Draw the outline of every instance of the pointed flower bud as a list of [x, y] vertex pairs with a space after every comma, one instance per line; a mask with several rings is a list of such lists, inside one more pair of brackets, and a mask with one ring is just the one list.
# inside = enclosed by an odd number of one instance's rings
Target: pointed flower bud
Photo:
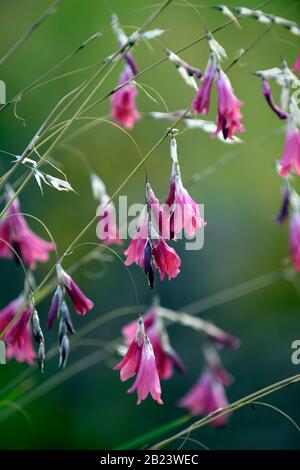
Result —
[[263, 79], [262, 84], [262, 90], [267, 102], [272, 110], [276, 113], [279, 118], [283, 120], [287, 119], [287, 113], [280, 108], [274, 101], [271, 91], [271, 89], [267, 81]]
[[54, 322], [58, 317], [61, 304], [63, 297], [63, 290], [60, 284], [58, 286], [55, 291], [54, 295], [52, 299], [50, 308], [48, 314], [47, 325], [48, 331], [52, 326]]
[[59, 367], [64, 368], [65, 368], [69, 354], [69, 340], [67, 335], [64, 335], [62, 338], [60, 349]]

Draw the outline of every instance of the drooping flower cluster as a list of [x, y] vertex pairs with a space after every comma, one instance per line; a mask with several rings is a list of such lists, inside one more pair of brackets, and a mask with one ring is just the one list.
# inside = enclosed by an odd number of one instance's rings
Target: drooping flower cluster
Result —
[[165, 206], [170, 213], [169, 219], [170, 233], [170, 238], [173, 239], [176, 233], [180, 233], [184, 228], [190, 237], [194, 236], [198, 228], [205, 227], [206, 223], [200, 216], [199, 206], [191, 197], [184, 187], [182, 182], [180, 168], [177, 155], [177, 144], [174, 136], [171, 140], [171, 147], [172, 169], [170, 181], [170, 188], [169, 193], [166, 199], [166, 206]]
[[[119, 376], [123, 382], [137, 373], [136, 383], [127, 391], [130, 393], [137, 389], [138, 393], [138, 403], [150, 393], [156, 401], [159, 390], [159, 398], [161, 391], [158, 379], [166, 380], [173, 376], [174, 368], [183, 373], [187, 373], [182, 361], [172, 347], [169, 338], [164, 322], [176, 322], [188, 326], [205, 335], [206, 340], [203, 346], [203, 351], [206, 362], [205, 372], [201, 375], [199, 380], [187, 395], [180, 401], [179, 405], [188, 409], [191, 414], [202, 414], [206, 415], [228, 405], [225, 390], [233, 381], [232, 376], [223, 368], [218, 352], [224, 345], [233, 348], [238, 347], [240, 343], [238, 339], [231, 336], [211, 323], [206, 322], [182, 312], [177, 312], [161, 307], [156, 298], [153, 304], [145, 314], [144, 319], [140, 318], [124, 326], [122, 332], [127, 351], [123, 360], [114, 368], [121, 371]], [[146, 361], [146, 357], [142, 355], [142, 350], [147, 344], [151, 344], [151, 353], [148, 358], [149, 362], [148, 366], [141, 361]], [[228, 414], [213, 420], [213, 425], [217, 426], [227, 423]], [[144, 373], [145, 369], [150, 371], [147, 378]]]
[[[300, 86], [300, 80], [287, 65], [286, 61], [282, 61], [281, 67], [276, 67], [265, 70], [257, 71], [256, 75], [262, 79], [262, 87], [265, 98], [270, 107], [280, 119], [287, 120], [286, 133], [284, 148], [280, 161], [280, 167], [279, 172], [281, 176], [285, 177], [289, 175], [293, 169], [296, 174], [300, 175], [300, 133], [299, 129], [300, 123], [300, 112], [295, 98], [293, 95], [293, 89]], [[270, 87], [268, 81], [273, 80], [281, 88], [281, 103], [280, 108], [275, 102], [272, 96]]]
[[[208, 44], [211, 52], [209, 58], [204, 75], [203, 77], [201, 72], [197, 69], [181, 59], [175, 54], [168, 50], [166, 51], [169, 59], [174, 62], [179, 72], [187, 84], [195, 88], [197, 92], [192, 103], [192, 107], [195, 113], [207, 115], [209, 111], [211, 92], [215, 81], [218, 95], [218, 103], [217, 126], [214, 130], [212, 136], [215, 137], [221, 133], [225, 141], [229, 139], [233, 141], [235, 132], [243, 132], [244, 128], [240, 121], [242, 117], [240, 110], [242, 104], [235, 95], [228, 77], [221, 67], [221, 61], [227, 58], [226, 50], [215, 40], [211, 33], [207, 33]], [[199, 79], [200, 83], [199, 88], [196, 82], [195, 78]]]
[[146, 184], [146, 205], [143, 210], [138, 223], [135, 234], [132, 239], [129, 246], [125, 252], [126, 257], [125, 264], [128, 265], [135, 263], [143, 268], [148, 280], [149, 286], [153, 289], [156, 267], [159, 271], [161, 280], [163, 280], [166, 274], [169, 280], [177, 276], [180, 271], [181, 260], [174, 249], [168, 246], [164, 238], [159, 233], [161, 228], [163, 233], [166, 233], [162, 225], [164, 222], [163, 212], [157, 199], [148, 181]]
[[[53, 243], [45, 241], [35, 234], [29, 227], [24, 217], [20, 211], [20, 205], [18, 200], [16, 197], [11, 204], [3, 218], [0, 222], [0, 257], [7, 258], [12, 258], [15, 256], [18, 262], [18, 258], [14, 255], [17, 254], [26, 265], [32, 270], [36, 268], [36, 263], [47, 261], [49, 258], [49, 252], [54, 249]], [[7, 189], [7, 202], [11, 201], [14, 196], [12, 189]]]
[[[171, 378], [173, 374], [173, 368], [184, 374], [185, 371], [185, 367], [177, 354], [170, 344], [167, 330], [165, 329], [162, 317], [159, 315], [160, 309], [159, 305], [154, 304], [144, 316], [144, 325], [145, 331], [153, 347], [156, 363], [157, 370], [160, 378], [165, 380]], [[130, 345], [134, 337], [137, 327], [138, 321], [133, 321], [124, 327], [122, 331], [126, 345]]]
[[[289, 68], [287, 62], [283, 60], [280, 67], [257, 71], [256, 75], [262, 79], [262, 85], [263, 93], [269, 106], [279, 118], [287, 121], [286, 128], [286, 133], [283, 152], [278, 165], [278, 172], [282, 179], [282, 200], [280, 209], [275, 221], [280, 225], [288, 219], [291, 206], [291, 213], [289, 229], [289, 246], [293, 267], [296, 271], [300, 271], [300, 209], [299, 196], [292, 187], [290, 180], [290, 176], [293, 171], [300, 177], [300, 111], [293, 92], [294, 88], [300, 86], [300, 79], [292, 72], [297, 70], [298, 57], [293, 67]], [[269, 83], [270, 79], [280, 86], [281, 94], [281, 102], [279, 107], [275, 102], [272, 96]]]
[[128, 265], [135, 263], [143, 268], [148, 279], [149, 286], [153, 289], [156, 267], [159, 271], [161, 280], [163, 280], [166, 274], [169, 280], [176, 277], [180, 271], [181, 261], [175, 250], [168, 245], [166, 240], [170, 240], [175, 239], [175, 235], [184, 229], [190, 237], [195, 235], [197, 229], [204, 227], [206, 223], [200, 216], [200, 212], [198, 204], [194, 201], [183, 186], [177, 154], [177, 146], [175, 137], [171, 138], [171, 148], [172, 168], [169, 193], [162, 208], [148, 181], [146, 184], [146, 205], [143, 210], [137, 225], [135, 233], [129, 246], [125, 252], [126, 257], [125, 264]]

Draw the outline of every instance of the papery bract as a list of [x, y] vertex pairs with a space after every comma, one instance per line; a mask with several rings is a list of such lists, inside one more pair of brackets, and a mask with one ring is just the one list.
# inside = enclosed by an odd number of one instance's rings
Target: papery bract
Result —
[[291, 70], [293, 70], [299, 72], [300, 70], [300, 55], [298, 55], [294, 64], [291, 68]]

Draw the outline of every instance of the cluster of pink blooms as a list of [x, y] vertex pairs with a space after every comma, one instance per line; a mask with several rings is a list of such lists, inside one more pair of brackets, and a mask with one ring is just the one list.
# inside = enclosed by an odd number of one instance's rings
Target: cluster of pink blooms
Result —
[[135, 234], [129, 246], [125, 252], [127, 258], [124, 264], [129, 265], [135, 263], [144, 269], [147, 276], [150, 287], [153, 288], [156, 267], [158, 270], [162, 281], [165, 275], [170, 279], [175, 278], [180, 272], [181, 261], [175, 250], [165, 241], [175, 239], [175, 235], [185, 229], [189, 236], [194, 236], [197, 229], [203, 227], [206, 223], [200, 216], [198, 204], [193, 200], [184, 187], [182, 183], [179, 164], [177, 158], [177, 146], [175, 138], [171, 138], [171, 155], [173, 163], [170, 181], [170, 191], [162, 208], [152, 189], [148, 181], [146, 184], [146, 204], [138, 222]]
[[[289, 69], [285, 61], [283, 61], [281, 69], [272, 69], [258, 73], [262, 78], [262, 90], [268, 104], [272, 110], [279, 118], [287, 121], [284, 148], [279, 164], [279, 174], [283, 179], [282, 201], [280, 210], [276, 219], [277, 224], [281, 224], [287, 220], [289, 215], [289, 206], [292, 205], [292, 210], [289, 229], [289, 245], [293, 266], [296, 271], [300, 271], [300, 198], [294, 189], [293, 189], [289, 180], [292, 170], [300, 177], [300, 112], [297, 104], [293, 97], [289, 94], [293, 84], [300, 84], [299, 78], [291, 72], [300, 73], [300, 56], [298, 56], [293, 66]], [[281, 87], [282, 105], [280, 108], [274, 101], [268, 81], [270, 78], [275, 80]]]
[[[133, 385], [128, 389], [128, 393], [137, 392], [137, 405], [150, 394], [155, 401], [162, 405], [160, 380], [166, 380], [171, 378], [175, 369], [181, 373], [186, 373], [186, 368], [181, 360], [171, 345], [167, 331], [164, 324], [159, 305], [155, 304], [146, 313], [143, 319], [140, 315], [139, 319], [128, 324], [122, 329], [125, 344], [128, 348], [124, 358], [115, 366], [115, 370], [120, 370], [121, 381], [125, 381], [136, 375]], [[220, 361], [217, 351], [213, 346], [215, 341], [219, 344], [224, 343], [224, 336], [231, 338], [230, 346], [237, 347], [238, 341], [226, 333], [220, 331], [220, 339], [217, 334], [214, 341], [210, 343], [210, 350], [206, 351], [207, 361], [207, 367], [194, 386], [179, 402], [179, 406], [186, 408], [192, 415], [207, 415], [228, 405], [225, 389], [233, 380], [230, 374], [225, 371]], [[227, 422], [228, 414], [216, 418], [211, 422], [215, 426], [221, 426]]]
[[218, 105], [217, 128], [213, 135], [214, 137], [220, 132], [222, 132], [224, 139], [233, 139], [234, 133], [237, 132], [243, 132], [244, 128], [240, 121], [241, 121], [242, 116], [240, 112], [241, 103], [234, 94], [229, 78], [221, 68], [220, 62], [216, 54], [213, 51], [210, 56], [204, 76], [201, 82], [197, 93], [192, 104], [193, 109], [196, 114], [202, 113], [206, 115], [208, 114], [210, 106], [210, 97], [213, 84], [216, 80], [216, 84], [218, 96]]
[[[37, 262], [46, 262], [49, 258], [49, 252], [54, 249], [54, 244], [43, 240], [30, 229], [20, 210], [19, 200], [15, 197], [0, 223], [0, 256], [4, 258], [15, 258], [17, 262], [21, 261], [31, 270], [35, 270]], [[20, 362], [26, 362], [32, 366], [36, 355], [32, 342], [32, 329], [36, 340], [43, 336], [38, 323], [35, 329], [36, 319], [31, 329], [30, 319], [34, 317], [34, 309], [26, 294], [22, 294], [11, 302], [0, 311], [0, 334], [4, 334], [3, 338], [7, 345], [6, 354], [7, 359], [14, 358]], [[54, 294], [48, 316], [48, 328], [50, 328], [62, 309], [62, 314], [61, 330], [66, 327], [69, 332], [74, 332], [66, 304], [63, 299], [65, 290], [69, 294], [75, 310], [78, 315], [85, 315], [93, 306], [93, 302], [86, 297], [74, 281], [58, 264], [57, 267], [59, 285]], [[7, 189], [7, 202], [11, 201], [14, 196], [13, 190]]]

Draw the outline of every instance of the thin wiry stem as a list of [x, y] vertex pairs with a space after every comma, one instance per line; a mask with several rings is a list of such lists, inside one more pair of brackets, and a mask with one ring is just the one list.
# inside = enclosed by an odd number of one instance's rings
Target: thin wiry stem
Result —
[[0, 60], [0, 66], [2, 66], [7, 59], [23, 44], [40, 25], [50, 16], [57, 7], [58, 5], [62, 0], [55, 0], [42, 14], [29, 28], [17, 41], [2, 57]]
[[[47, 157], [64, 134], [74, 121], [79, 115], [93, 95], [96, 93], [99, 88], [125, 55], [132, 46], [132, 39], [129, 38], [126, 43], [119, 48], [110, 58], [110, 61], [106, 61], [100, 69], [88, 80], [84, 84], [80, 89], [78, 93], [70, 102], [62, 112], [72, 105], [75, 100], [93, 83], [111, 62], [113, 62], [112, 66], [80, 106], [47, 150], [39, 161], [36, 167], [38, 169], [39, 167]], [[144, 23], [136, 32], [137, 35], [143, 32], [173, 0], [166, 0]], [[33, 174], [30, 172], [22, 184], [7, 204], [0, 214], [1, 219], [7, 210], [32, 178]], [[23, 154], [17, 163], [21, 164], [28, 154]], [[10, 176], [12, 175], [16, 168], [16, 163], [10, 171]]]
[[[119, 90], [130, 83], [168, 60], [165, 56], [163, 58], [146, 68], [142, 71], [136, 74], [132, 79], [125, 82], [119, 85], [99, 99], [82, 110], [83, 111], [77, 115], [80, 116], [96, 106], [111, 96]], [[199, 38], [178, 49], [175, 53], [178, 54], [182, 52], [200, 42], [205, 39], [206, 39], [207, 35], [205, 34]], [[233, 23], [234, 20], [230, 20], [210, 31], [213, 33], [219, 32], [219, 31]], [[257, 8], [264, 6], [274, 0], [267, 0], [257, 5]], [[56, 118], [55, 121], [68, 109], [68, 107], [72, 105], [73, 101], [66, 108], [64, 108]], [[23, 189], [31, 179], [31, 175], [27, 176], [25, 185], [21, 187], [23, 191]], [[234, 65], [241, 57], [238, 57], [230, 66], [230, 67]], [[12, 169], [10, 176], [16, 170]], [[85, 81], [81, 86], [85, 86]], [[244, 51], [243, 56], [246, 52], [248, 51]], [[30, 155], [32, 151], [27, 154]], [[237, 17], [240, 18], [240, 16]], [[77, 97], [74, 98], [77, 99]]]
[[204, 418], [197, 421], [191, 425], [180, 432], [158, 443], [151, 447], [151, 450], [158, 450], [164, 448], [178, 438], [184, 436], [185, 434], [200, 428], [211, 422], [215, 419], [219, 417], [223, 416], [243, 407], [252, 403], [258, 400], [292, 384], [300, 381], [300, 374], [297, 374], [275, 383], [269, 386], [259, 390], [233, 403], [226, 407], [216, 411], [210, 414]]

